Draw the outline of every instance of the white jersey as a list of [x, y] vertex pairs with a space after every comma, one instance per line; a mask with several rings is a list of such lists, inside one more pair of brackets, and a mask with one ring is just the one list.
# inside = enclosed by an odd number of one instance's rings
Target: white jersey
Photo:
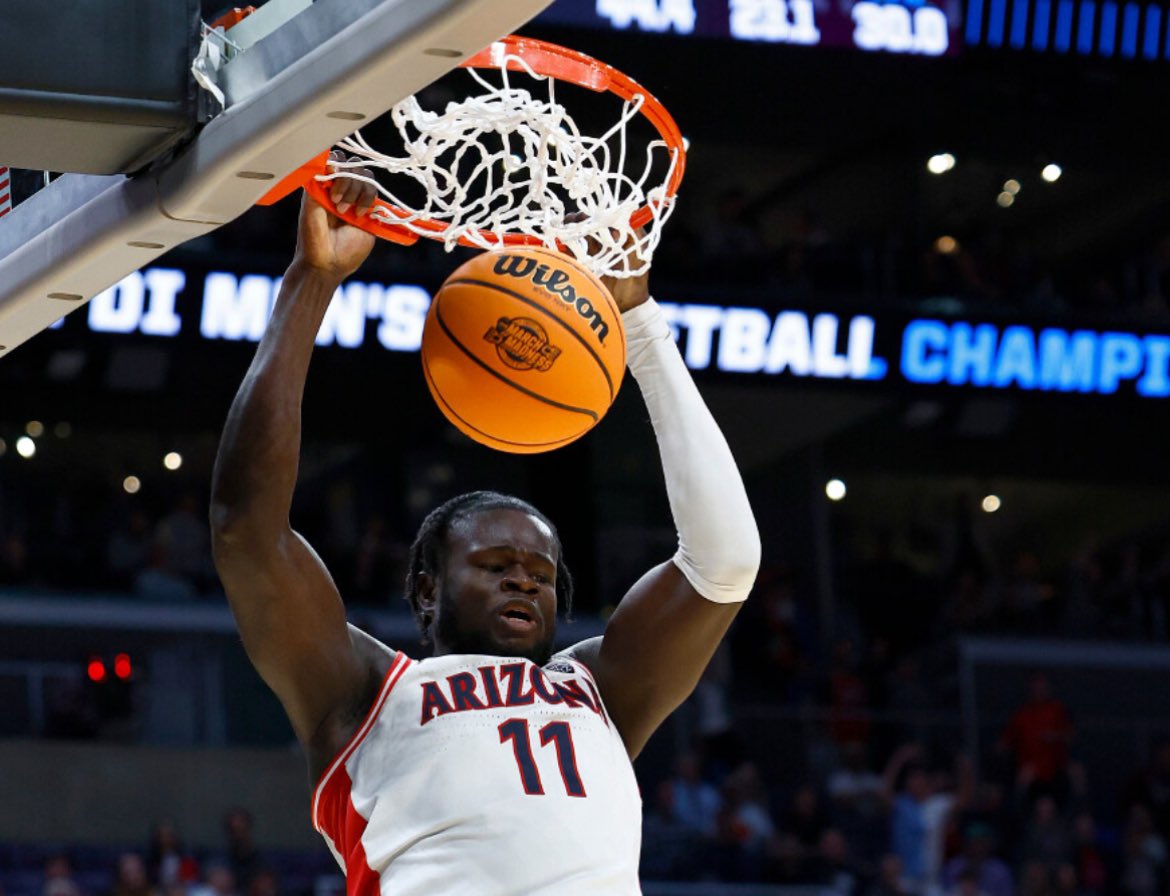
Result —
[[412, 896], [568, 893], [639, 894], [638, 874], [642, 804], [630, 760], [587, 668], [575, 661], [556, 656], [543, 669], [524, 659], [476, 655], [451, 655], [414, 661], [399, 652], [366, 719], [322, 777], [313, 795], [313, 822], [347, 875], [347, 896]]

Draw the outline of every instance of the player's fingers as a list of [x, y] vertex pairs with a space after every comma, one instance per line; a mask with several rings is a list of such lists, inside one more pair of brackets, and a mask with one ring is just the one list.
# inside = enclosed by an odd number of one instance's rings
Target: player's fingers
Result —
[[[564, 220], [564, 224], [575, 224], [585, 221], [588, 217], [586, 213], [581, 211], [576, 211], [565, 215]], [[586, 255], [591, 256], [597, 253], [600, 248], [600, 244], [591, 236], [586, 235]]]
[[365, 185], [363, 182], [351, 177], [347, 177], [341, 180], [344, 180], [343, 189], [340, 198], [335, 201], [338, 213], [344, 214], [357, 204], [363, 192]]
[[359, 187], [358, 195], [354, 202], [354, 206], [359, 217], [367, 214], [372, 207], [377, 197], [377, 190], [373, 182], [373, 174], [368, 168], [356, 169], [355, 173], [369, 179], [369, 181], [356, 181]]
[[[330, 184], [330, 200], [335, 206], [339, 204], [343, 196], [348, 178], [342, 177], [335, 177]], [[335, 149], [330, 152], [329, 162], [344, 162], [347, 160], [344, 152], [340, 150]], [[337, 169], [330, 164], [329, 169], [335, 172]]]

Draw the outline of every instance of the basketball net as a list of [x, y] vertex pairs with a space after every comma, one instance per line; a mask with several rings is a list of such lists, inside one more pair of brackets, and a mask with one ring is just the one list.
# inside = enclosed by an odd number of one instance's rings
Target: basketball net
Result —
[[[492, 249], [516, 243], [504, 235], [523, 234], [527, 242], [570, 253], [598, 276], [626, 278], [646, 273], [675, 202], [665, 187], [681, 160], [681, 150], [660, 139], [647, 144], [641, 174], [627, 175], [627, 125], [640, 114], [645, 97], [637, 94], [624, 101], [618, 121], [599, 137], [584, 136], [556, 96], [556, 78], [537, 74], [521, 56], [508, 54], [499, 62], [503, 84], [495, 87], [472, 68], [466, 70], [485, 92], [448, 105], [441, 113], [423, 109], [414, 95], [394, 105], [390, 116], [405, 145], [403, 156], [390, 156], [373, 149], [358, 132], [336, 145], [355, 159], [344, 162], [330, 161], [330, 173], [318, 176], [320, 181], [351, 177], [373, 185], [389, 205], [376, 205], [370, 217], [443, 242], [448, 252], [458, 243]], [[425, 201], [420, 207], [404, 201], [400, 195], [355, 169], [375, 168], [412, 179], [425, 191]], [[511, 83], [509, 64], [547, 86], [547, 100]]]

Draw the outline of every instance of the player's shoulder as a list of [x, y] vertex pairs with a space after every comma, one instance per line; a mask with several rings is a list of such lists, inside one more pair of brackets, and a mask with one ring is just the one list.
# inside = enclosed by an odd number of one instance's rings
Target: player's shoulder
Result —
[[347, 626], [351, 647], [362, 671], [354, 691], [336, 705], [314, 733], [306, 746], [312, 780], [318, 781], [330, 765], [354, 737], [375, 706], [378, 696], [390, 681], [389, 673], [401, 654], [351, 623]]
[[543, 668], [549, 671], [575, 672], [574, 663], [584, 666], [591, 674], [595, 673], [601, 646], [602, 638], [598, 636], [577, 643], [555, 654]]
[[377, 675], [379, 679], [383, 678], [400, 653], [360, 628], [349, 622], [348, 627], [350, 642], [355, 654], [361, 663], [366, 666], [371, 673]]

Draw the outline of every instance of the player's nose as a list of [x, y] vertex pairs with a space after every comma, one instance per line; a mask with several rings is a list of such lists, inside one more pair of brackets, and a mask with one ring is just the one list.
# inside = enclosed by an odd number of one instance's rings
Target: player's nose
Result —
[[539, 590], [539, 586], [523, 567], [515, 566], [507, 570], [501, 581], [501, 586], [505, 591], [529, 594], [536, 594]]

